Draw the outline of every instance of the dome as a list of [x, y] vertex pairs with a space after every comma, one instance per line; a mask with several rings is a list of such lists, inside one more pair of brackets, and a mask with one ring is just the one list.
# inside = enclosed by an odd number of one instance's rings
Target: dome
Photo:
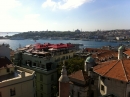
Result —
[[86, 58], [85, 62], [91, 63], [95, 62], [93, 58], [90, 56]]
[[124, 46], [121, 46], [117, 49], [119, 50], [123, 50], [124, 48]]

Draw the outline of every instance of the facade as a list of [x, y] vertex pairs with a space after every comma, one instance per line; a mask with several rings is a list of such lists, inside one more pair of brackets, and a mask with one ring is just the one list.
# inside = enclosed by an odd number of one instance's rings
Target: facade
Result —
[[77, 50], [77, 46], [76, 49], [74, 45], [69, 43], [65, 44], [59, 43], [61, 44], [55, 44], [45, 43], [43, 44], [27, 45], [26, 47], [18, 49], [18, 52], [14, 55], [15, 57], [14, 63], [23, 67], [28, 68], [35, 71], [36, 73], [36, 80], [35, 78], [36, 86], [36, 93], [37, 97], [52, 97], [56, 95], [57, 91], [57, 87], [56, 87], [58, 83], [57, 80], [58, 80], [57, 75], [57, 68], [58, 62], [65, 60], [66, 60], [73, 57], [74, 56], [74, 52]]
[[71, 97], [86, 97], [88, 94], [89, 86], [87, 80], [88, 78], [89, 80], [89, 78], [86, 73], [81, 70], [78, 71], [73, 73], [69, 76], [70, 82], [70, 93]]
[[34, 80], [35, 72], [31, 70], [17, 66], [15, 67], [7, 57], [0, 57], [0, 97], [35, 97], [35, 91], [34, 82], [35, 84]]

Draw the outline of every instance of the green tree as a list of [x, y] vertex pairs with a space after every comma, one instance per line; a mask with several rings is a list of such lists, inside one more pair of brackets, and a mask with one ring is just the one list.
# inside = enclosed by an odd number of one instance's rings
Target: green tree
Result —
[[[65, 64], [68, 75], [74, 72], [79, 70], [83, 70], [84, 68], [84, 61], [86, 60], [80, 57], [75, 57], [70, 59], [69, 59], [65, 61]], [[60, 75], [63, 63], [62, 61], [59, 65], [58, 69], [58, 73], [60, 77]]]

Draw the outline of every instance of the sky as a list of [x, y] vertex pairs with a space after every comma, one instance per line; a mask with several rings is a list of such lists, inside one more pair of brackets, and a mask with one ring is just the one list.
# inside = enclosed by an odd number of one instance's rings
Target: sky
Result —
[[84, 31], [106, 30], [121, 29], [130, 29], [130, 0], [0, 0], [0, 32], [16, 32], [37, 31], [47, 31], [45, 30], [54, 31], [73, 31], [77, 29]]

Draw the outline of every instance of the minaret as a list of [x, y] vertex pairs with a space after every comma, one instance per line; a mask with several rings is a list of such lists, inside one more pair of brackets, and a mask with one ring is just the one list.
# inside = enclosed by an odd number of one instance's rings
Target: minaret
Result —
[[70, 88], [69, 81], [69, 77], [68, 79], [66, 68], [64, 64], [63, 64], [61, 72], [61, 75], [59, 79], [59, 97], [69, 97], [69, 93], [70, 89], [68, 88]]
[[123, 57], [123, 53], [124, 47], [122, 46], [121, 45], [118, 49], [118, 60], [121, 60]]

